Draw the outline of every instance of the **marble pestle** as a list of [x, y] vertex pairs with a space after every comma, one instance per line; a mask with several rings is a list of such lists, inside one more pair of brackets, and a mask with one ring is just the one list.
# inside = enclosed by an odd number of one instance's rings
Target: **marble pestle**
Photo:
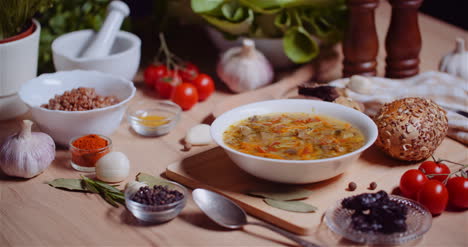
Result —
[[103, 24], [98, 32], [93, 39], [88, 47], [84, 51], [81, 56], [83, 58], [97, 58], [106, 56], [109, 54], [117, 34], [119, 31], [123, 21], [125, 17], [129, 16], [130, 10], [127, 4], [121, 1], [112, 1], [108, 7], [108, 13], [106, 18]]

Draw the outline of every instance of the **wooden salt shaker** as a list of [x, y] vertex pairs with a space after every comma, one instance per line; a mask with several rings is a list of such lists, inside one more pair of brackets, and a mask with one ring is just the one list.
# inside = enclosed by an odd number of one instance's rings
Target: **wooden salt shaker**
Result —
[[386, 38], [386, 50], [387, 54], [386, 63], [386, 72], [385, 76], [391, 78], [401, 78], [413, 76], [419, 73], [419, 55], [421, 48], [421, 36], [418, 21], [418, 9], [424, 0], [388, 0], [392, 6], [392, 12], [391, 21]]
[[355, 74], [370, 76], [375, 76], [377, 64], [376, 58], [378, 53], [378, 39], [375, 25], [374, 14], [375, 9], [378, 5], [378, 0], [347, 0], [347, 5], [349, 9], [348, 24], [345, 34], [343, 45], [344, 60], [343, 63], [343, 77], [349, 77]]

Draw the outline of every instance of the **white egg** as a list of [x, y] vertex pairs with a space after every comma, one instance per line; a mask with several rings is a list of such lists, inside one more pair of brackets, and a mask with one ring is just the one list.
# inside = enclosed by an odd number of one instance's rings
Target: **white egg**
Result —
[[98, 179], [105, 182], [109, 182], [113, 183], [122, 181], [128, 177], [130, 170], [130, 163], [127, 157], [124, 153], [120, 152], [110, 152], [98, 160], [96, 164], [96, 175]]

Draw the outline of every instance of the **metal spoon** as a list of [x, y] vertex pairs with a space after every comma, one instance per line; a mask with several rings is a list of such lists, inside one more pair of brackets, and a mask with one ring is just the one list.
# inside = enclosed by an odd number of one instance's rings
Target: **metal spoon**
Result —
[[231, 200], [217, 193], [204, 189], [195, 189], [192, 193], [194, 201], [205, 214], [216, 223], [224, 227], [231, 229], [241, 229], [244, 225], [249, 224], [261, 226], [267, 228], [284, 236], [294, 241], [302, 246], [309, 247], [319, 247], [319, 246], [308, 241], [304, 240], [293, 234], [269, 224], [261, 222], [248, 222], [245, 211]]

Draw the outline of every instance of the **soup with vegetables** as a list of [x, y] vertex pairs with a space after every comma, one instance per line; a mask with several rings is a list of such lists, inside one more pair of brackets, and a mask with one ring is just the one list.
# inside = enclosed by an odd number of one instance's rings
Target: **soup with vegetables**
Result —
[[240, 121], [228, 127], [223, 136], [224, 143], [235, 150], [252, 155], [276, 159], [299, 160], [308, 160], [329, 158], [339, 156], [356, 150], [364, 145], [364, 136], [360, 131], [349, 123], [327, 116], [302, 113], [274, 113], [276, 114], [256, 115]]

